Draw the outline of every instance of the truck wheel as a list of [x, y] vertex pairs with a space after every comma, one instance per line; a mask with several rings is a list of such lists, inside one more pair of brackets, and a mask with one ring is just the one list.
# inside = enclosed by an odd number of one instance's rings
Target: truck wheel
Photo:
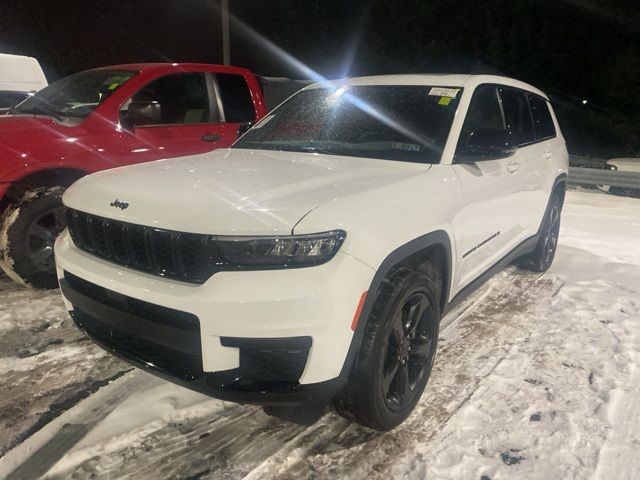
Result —
[[560, 225], [562, 204], [559, 196], [555, 193], [551, 200], [548, 211], [543, 223], [535, 250], [531, 253], [520, 258], [516, 262], [517, 267], [536, 272], [545, 272], [552, 265], [556, 250], [558, 241]]
[[25, 193], [21, 200], [9, 206], [4, 212], [0, 221], [0, 266], [9, 277], [23, 284], [37, 288], [57, 288], [57, 280], [54, 260], [53, 247], [56, 237], [66, 228], [66, 221], [61, 198], [65, 190], [61, 187], [46, 187], [30, 190]]
[[344, 389], [334, 400], [334, 405], [341, 415], [364, 426], [378, 430], [390, 430], [402, 423], [412, 412], [419, 400], [427, 383], [435, 357], [439, 330], [440, 312], [439, 303], [441, 283], [440, 272], [428, 261], [418, 268], [402, 267], [391, 276], [389, 282], [384, 282], [377, 294], [372, 312], [367, 323], [363, 342], [348, 382]]

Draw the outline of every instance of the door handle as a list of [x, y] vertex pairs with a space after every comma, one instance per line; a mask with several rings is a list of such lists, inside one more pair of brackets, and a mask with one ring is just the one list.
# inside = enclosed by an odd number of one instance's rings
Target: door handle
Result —
[[552, 152], [547, 152], [543, 154], [543, 156], [545, 159], [549, 159], [552, 158]]
[[520, 164], [518, 163], [511, 163], [507, 165], [506, 170], [510, 173], [514, 173], [518, 171]]
[[201, 138], [202, 141], [209, 142], [215, 142], [221, 139], [221, 136], [218, 134], [214, 134], [206, 133], [208, 134], [204, 134]]

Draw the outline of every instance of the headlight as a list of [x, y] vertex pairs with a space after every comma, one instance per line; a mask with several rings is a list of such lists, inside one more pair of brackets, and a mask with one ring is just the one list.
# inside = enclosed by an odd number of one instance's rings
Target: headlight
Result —
[[276, 268], [297, 267], [318, 265], [327, 262], [337, 253], [347, 234], [341, 229], [322, 233], [307, 235], [277, 236], [270, 237], [262, 236], [211, 236], [208, 241], [217, 248], [218, 253], [219, 267], [251, 268]]

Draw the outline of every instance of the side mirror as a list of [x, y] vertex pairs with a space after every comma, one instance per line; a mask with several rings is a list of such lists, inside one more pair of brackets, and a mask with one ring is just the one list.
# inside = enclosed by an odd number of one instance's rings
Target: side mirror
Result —
[[240, 125], [237, 132], [238, 136], [239, 137], [243, 135], [249, 130], [251, 129], [254, 123], [253, 122], [249, 122]]
[[130, 101], [127, 111], [120, 111], [120, 121], [124, 128], [131, 129], [138, 126], [157, 124], [161, 123], [161, 107], [159, 103], [155, 101]]
[[510, 156], [514, 154], [518, 147], [514, 134], [510, 130], [489, 128], [475, 129], [469, 136], [466, 155], [472, 157], [485, 157], [502, 158]]

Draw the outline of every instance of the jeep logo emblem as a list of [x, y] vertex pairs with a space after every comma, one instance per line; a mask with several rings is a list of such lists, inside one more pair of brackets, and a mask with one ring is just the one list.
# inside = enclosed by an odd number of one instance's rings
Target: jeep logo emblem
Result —
[[128, 208], [129, 204], [129, 203], [118, 201], [120, 200], [116, 199], [114, 201], [110, 203], [110, 206], [117, 208], [119, 208], [122, 210]]

